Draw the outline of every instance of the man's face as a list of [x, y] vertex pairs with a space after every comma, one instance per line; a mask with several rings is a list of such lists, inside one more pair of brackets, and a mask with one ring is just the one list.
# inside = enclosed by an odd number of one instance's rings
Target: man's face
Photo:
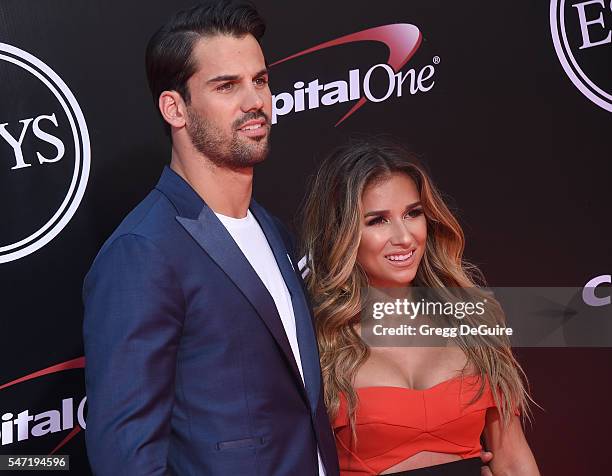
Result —
[[219, 35], [198, 40], [192, 54], [198, 66], [196, 73], [188, 80], [187, 84], [191, 100], [187, 108], [186, 129], [196, 149], [217, 165], [234, 168], [250, 167], [264, 160], [268, 153], [272, 102], [264, 56], [258, 43], [252, 35], [248, 34], [239, 38], [231, 36]]

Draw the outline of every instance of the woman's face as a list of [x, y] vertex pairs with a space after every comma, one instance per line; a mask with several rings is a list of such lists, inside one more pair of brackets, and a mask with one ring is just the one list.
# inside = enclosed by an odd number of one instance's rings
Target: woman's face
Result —
[[408, 286], [413, 280], [426, 248], [427, 225], [416, 184], [408, 175], [398, 172], [385, 179], [376, 182], [365, 188], [362, 197], [363, 210], [360, 242], [358, 250], [357, 260], [367, 274], [372, 286], [381, 288], [388, 287]]

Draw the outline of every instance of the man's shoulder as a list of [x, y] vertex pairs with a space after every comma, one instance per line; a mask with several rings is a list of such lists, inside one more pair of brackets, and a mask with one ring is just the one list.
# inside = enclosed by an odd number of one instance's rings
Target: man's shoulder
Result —
[[144, 199], [129, 212], [102, 246], [97, 256], [104, 254], [110, 248], [119, 241], [132, 240], [151, 243], [163, 248], [165, 242], [171, 242], [179, 224], [176, 220], [178, 213], [171, 201], [161, 192], [157, 189], [153, 189]]
[[176, 223], [175, 218], [178, 214], [177, 210], [166, 196], [157, 189], [153, 189], [144, 199], [129, 212], [115, 230], [109, 239], [127, 234], [134, 234], [149, 237], [161, 232], [168, 231], [168, 225], [173, 222]]

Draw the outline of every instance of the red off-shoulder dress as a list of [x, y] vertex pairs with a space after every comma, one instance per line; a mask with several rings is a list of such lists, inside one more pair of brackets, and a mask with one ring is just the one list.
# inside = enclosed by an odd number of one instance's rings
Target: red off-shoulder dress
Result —
[[341, 476], [354, 476], [377, 475], [393, 466], [422, 451], [437, 452], [457, 455], [464, 459], [480, 456], [481, 450], [480, 438], [483, 431], [487, 409], [495, 406], [492, 392], [488, 383], [482, 396], [474, 402], [470, 403], [478, 393], [480, 382], [478, 375], [454, 377], [425, 390], [417, 390], [399, 387], [363, 387], [357, 389], [359, 400], [356, 416], [357, 445], [353, 445], [351, 430], [349, 424], [346, 399], [341, 394], [339, 411], [333, 425], [339, 457]]

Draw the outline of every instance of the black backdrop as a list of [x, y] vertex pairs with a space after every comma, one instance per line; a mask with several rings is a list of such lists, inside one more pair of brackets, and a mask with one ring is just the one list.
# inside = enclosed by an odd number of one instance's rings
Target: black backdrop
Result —
[[[338, 126], [333, 126], [357, 101], [350, 101], [279, 116], [273, 129], [271, 157], [256, 170], [255, 198], [291, 226], [310, 174], [326, 151], [356, 133], [386, 133], [397, 137], [417, 151], [458, 214], [467, 236], [466, 257], [480, 266], [493, 286], [584, 286], [591, 278], [612, 273], [610, 245], [611, 111], [584, 96], [565, 71], [554, 47], [550, 9], [560, 3], [570, 50], [593, 83], [610, 94], [612, 43], [583, 48], [577, 7], [556, 1], [454, 2], [431, 0], [369, 2], [361, 0], [290, 2], [256, 1], [269, 26], [262, 45], [270, 64], [318, 44], [373, 27], [407, 22], [419, 28], [423, 42], [400, 71], [417, 73], [430, 64], [434, 70], [427, 92], [408, 93], [408, 78], [402, 93], [376, 103], [369, 101]], [[30, 117], [22, 143], [23, 160], [31, 166], [18, 168], [14, 149], [0, 137], [0, 289], [0, 401], [2, 454], [47, 454], [63, 444], [57, 453], [70, 455], [73, 474], [89, 474], [76, 408], [84, 397], [83, 370], [81, 282], [98, 249], [127, 212], [147, 194], [169, 159], [169, 148], [149, 94], [144, 73], [144, 48], [150, 36], [175, 10], [192, 5], [193, 1], [0, 0], [0, 41], [33, 55], [58, 74], [74, 95], [82, 111], [91, 144], [91, 168], [82, 200], [58, 235], [38, 250], [15, 259], [5, 248], [38, 229], [55, 212], [67, 190], [76, 158], [67, 115], [46, 87], [30, 73], [0, 55], [0, 125], [16, 140]], [[526, 433], [544, 475], [608, 474], [607, 436], [612, 420], [609, 403], [612, 354], [609, 348], [555, 349], [517, 349], [532, 386], [534, 398], [542, 406]], [[362, 41], [327, 48], [270, 67], [272, 94], [294, 93], [294, 83], [348, 81], [349, 70], [359, 69], [361, 81], [370, 67], [388, 62], [388, 49], [382, 42]], [[593, 3], [584, 7], [588, 19], [602, 18], [602, 23], [586, 25], [592, 42], [604, 40], [612, 27], [612, 7]], [[43, 117], [38, 126], [61, 140], [66, 148], [61, 160], [40, 162], [35, 152], [50, 160], [61, 154], [51, 140], [33, 132], [34, 118], [54, 113], [57, 124]], [[371, 74], [371, 92], [380, 98], [388, 90], [383, 66]], [[39, 418], [26, 424], [9, 423], [25, 411]], [[75, 407], [71, 423], [66, 406]]]

